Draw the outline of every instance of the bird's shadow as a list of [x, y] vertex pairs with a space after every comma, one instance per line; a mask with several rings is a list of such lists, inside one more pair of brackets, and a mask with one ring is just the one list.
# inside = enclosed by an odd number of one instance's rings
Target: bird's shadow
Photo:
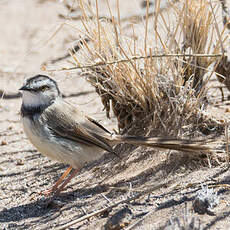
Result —
[[94, 196], [101, 193], [106, 191], [107, 187], [104, 185], [97, 185], [99, 186], [88, 188], [82, 188], [75, 191], [66, 192], [62, 193], [59, 197], [53, 199], [52, 197], [43, 197], [29, 203], [8, 208], [7, 207], [3, 208], [0, 212], [0, 223], [5, 223], [13, 221], [20, 221], [24, 219], [34, 218], [39, 217], [45, 217], [41, 221], [47, 222], [47, 216], [50, 222], [54, 218], [58, 218], [56, 217], [62, 213], [59, 212], [60, 208], [68, 204], [68, 209], [70, 209], [71, 204], [75, 201], [77, 197], [80, 202], [74, 203], [74, 208], [81, 209], [82, 207], [86, 207], [89, 203], [85, 197], [90, 194], [90, 196]]

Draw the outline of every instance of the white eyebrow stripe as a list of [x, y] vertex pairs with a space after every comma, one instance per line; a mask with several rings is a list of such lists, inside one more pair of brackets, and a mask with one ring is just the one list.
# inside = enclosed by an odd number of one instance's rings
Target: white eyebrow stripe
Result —
[[45, 85], [49, 85], [50, 81], [48, 79], [46, 80], [43, 79], [36, 82], [33, 82], [32, 84], [33, 86], [37, 86], [38, 88]]

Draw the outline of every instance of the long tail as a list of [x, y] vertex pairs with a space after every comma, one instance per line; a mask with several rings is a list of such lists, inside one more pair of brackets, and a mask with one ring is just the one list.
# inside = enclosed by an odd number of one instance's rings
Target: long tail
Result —
[[114, 135], [113, 138], [114, 142], [121, 143], [121, 142], [140, 146], [147, 146], [155, 148], [169, 149], [173, 150], [184, 151], [195, 152], [193, 151], [199, 152], [201, 151], [206, 152], [210, 152], [211, 150], [209, 146], [203, 141], [199, 141], [184, 139], [180, 139], [153, 137], [126, 136]]

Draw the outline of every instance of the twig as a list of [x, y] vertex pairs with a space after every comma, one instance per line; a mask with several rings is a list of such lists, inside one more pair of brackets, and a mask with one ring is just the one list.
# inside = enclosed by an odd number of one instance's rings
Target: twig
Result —
[[106, 195], [102, 193], [101, 192], [101, 196], [109, 203], [112, 203], [110, 199], [106, 197]]
[[120, 11], [120, 7], [119, 0], [116, 0], [116, 5], [117, 13], [117, 17], [118, 21], [119, 29], [121, 28], [121, 22]]
[[120, 204], [127, 203], [134, 200], [138, 199], [143, 196], [154, 191], [155, 190], [170, 183], [170, 181], [162, 183], [161, 183], [140, 193], [133, 197], [122, 200], [115, 203], [105, 208], [103, 208], [94, 212], [77, 219], [70, 222], [66, 224], [56, 228], [55, 230], [63, 230], [77, 223], [81, 222], [94, 216], [98, 215], [119, 205]]
[[130, 184], [129, 188], [128, 197], [130, 197], [134, 196], [133, 190], [132, 187], [132, 183], [130, 181], [129, 186]]
[[98, 34], [98, 45], [99, 49], [98, 50], [100, 54], [101, 52], [101, 34], [100, 30], [101, 32], [100, 27], [99, 17], [98, 4], [98, 0], [96, 0], [96, 12], [97, 22], [97, 26], [98, 32], [97, 30]]
[[225, 124], [225, 131], [226, 145], [226, 149], [227, 159], [228, 165], [230, 161], [229, 150], [229, 142], [228, 131], [229, 125], [228, 127], [228, 122], [226, 119]]
[[88, 43], [90, 40], [87, 38], [83, 38], [79, 40], [75, 46], [68, 50], [70, 51], [66, 54], [62, 56], [52, 60], [46, 62], [42, 65], [45, 65], [50, 62], [51, 64], [55, 64], [55, 63], [63, 60], [71, 56], [71, 52], [76, 53], [81, 49], [81, 47], [84, 43]]
[[149, 0], [147, 0], [146, 11], [146, 18], [145, 23], [146, 21], [145, 28], [145, 32], [144, 47], [145, 55], [147, 55], [147, 44], [148, 30], [148, 22], [149, 16], [148, 18], [149, 10]]
[[[21, 94], [19, 93], [4, 93], [4, 91], [0, 89], [0, 97], [2, 97], [2, 99], [11, 99], [20, 98], [21, 96]], [[62, 95], [63, 98], [74, 97], [76, 97], [89, 94], [95, 92], [94, 90], [90, 90], [86, 91], [77, 93], [72, 93], [67, 95], [65, 94]]]
[[216, 29], [217, 35], [219, 39], [222, 53], [222, 57], [224, 54], [224, 48], [220, 33], [218, 26], [218, 25], [214, 11], [211, 1], [209, 1], [209, 4], [212, 11], [215, 23], [215, 27]]
[[76, 97], [90, 94], [96, 92], [93, 90], [89, 90], [87, 91], [76, 93], [72, 93], [67, 95], [65, 94], [62, 95], [63, 98]]
[[79, 69], [90, 68], [99, 66], [110, 65], [119, 63], [130, 62], [130, 60], [138, 60], [142, 59], [151, 58], [176, 57], [205, 57], [203, 58], [212, 57], [220, 57], [223, 55], [221, 54], [152, 54], [154, 55], [140, 56], [134, 56], [130, 58], [127, 58], [109, 62], [101, 62], [89, 65], [79, 66], [72, 67], [70, 68], [52, 69], [46, 69], [44, 70], [49, 72], [62, 71], [67, 71]]
[[22, 95], [19, 93], [5, 93], [5, 91], [0, 89], [0, 95], [1, 99], [13, 99], [18, 98]]

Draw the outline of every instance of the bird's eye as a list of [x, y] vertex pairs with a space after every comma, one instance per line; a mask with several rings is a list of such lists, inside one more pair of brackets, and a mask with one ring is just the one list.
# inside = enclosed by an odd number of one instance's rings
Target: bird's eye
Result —
[[49, 89], [49, 86], [45, 86], [47, 85], [43, 86], [40, 88], [42, 92], [43, 92], [48, 89]]

